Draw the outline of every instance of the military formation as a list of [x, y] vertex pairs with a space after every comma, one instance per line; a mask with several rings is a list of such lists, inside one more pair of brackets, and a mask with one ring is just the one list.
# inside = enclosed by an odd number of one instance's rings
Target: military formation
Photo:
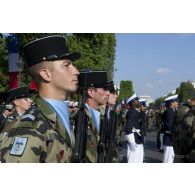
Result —
[[[144, 140], [148, 130], [156, 130], [157, 134], [157, 146], [160, 151], [164, 153], [162, 162], [195, 162], [195, 99], [192, 98], [188, 103], [179, 107], [178, 102], [177, 95], [168, 97], [165, 101], [165, 105], [156, 110], [147, 107], [146, 100], [140, 98], [135, 94], [128, 98], [126, 104], [117, 102], [119, 89], [113, 82], [108, 80], [106, 71], [93, 71], [89, 70], [79, 71], [73, 63], [75, 61], [82, 57], [79, 52], [70, 53], [67, 47], [66, 41], [63, 36], [54, 35], [32, 41], [24, 46], [24, 53], [29, 72], [36, 84], [38, 89], [36, 94], [33, 98], [27, 86], [22, 86], [9, 90], [0, 111], [0, 161], [3, 163], [73, 163], [108, 163], [119, 162], [121, 147], [125, 145], [126, 149], [126, 158], [128, 163], [144, 163]], [[76, 93], [79, 101], [74, 101], [66, 98]], [[122, 133], [125, 133], [125, 141], [121, 143]]]

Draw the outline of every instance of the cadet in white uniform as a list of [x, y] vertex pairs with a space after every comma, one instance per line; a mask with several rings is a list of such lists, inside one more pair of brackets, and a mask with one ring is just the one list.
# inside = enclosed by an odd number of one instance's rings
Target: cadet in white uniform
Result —
[[130, 108], [126, 116], [126, 126], [125, 126], [127, 145], [127, 157], [128, 163], [143, 163], [144, 153], [143, 140], [144, 142], [143, 136], [144, 138], [141, 128], [140, 109], [139, 111], [140, 106], [139, 99], [137, 95], [135, 93], [134, 95], [130, 97], [127, 101], [127, 102], [130, 106]]
[[173, 142], [173, 127], [175, 122], [176, 110], [178, 107], [178, 98], [177, 100], [178, 95], [174, 95], [167, 98], [165, 100], [166, 109], [162, 116], [163, 126], [162, 128], [164, 132], [163, 143], [164, 147], [163, 162], [164, 163], [173, 163], [175, 154], [174, 155]]

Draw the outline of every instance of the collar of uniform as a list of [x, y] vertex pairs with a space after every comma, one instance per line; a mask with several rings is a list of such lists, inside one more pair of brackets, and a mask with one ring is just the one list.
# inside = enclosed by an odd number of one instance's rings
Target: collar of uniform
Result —
[[37, 98], [36, 101], [37, 106], [39, 107], [41, 111], [48, 119], [54, 123], [56, 123], [57, 119], [57, 115], [45, 100], [41, 98]]
[[86, 114], [89, 119], [89, 122], [92, 128], [92, 130], [95, 134], [97, 137], [97, 131], [96, 126], [94, 122], [91, 114], [89, 110], [88, 105], [85, 104], [85, 110]]
[[39, 107], [41, 111], [48, 119], [50, 121], [53, 123], [54, 127], [56, 130], [62, 137], [66, 139], [67, 143], [71, 146], [71, 142], [69, 134], [68, 135], [67, 131], [61, 123], [57, 116], [57, 115], [47, 102], [45, 100], [41, 98], [37, 98], [36, 101], [37, 106]]
[[96, 110], [90, 107], [91, 112], [95, 125], [96, 123], [96, 128], [99, 134], [100, 130], [100, 124], [101, 114], [99, 110]]

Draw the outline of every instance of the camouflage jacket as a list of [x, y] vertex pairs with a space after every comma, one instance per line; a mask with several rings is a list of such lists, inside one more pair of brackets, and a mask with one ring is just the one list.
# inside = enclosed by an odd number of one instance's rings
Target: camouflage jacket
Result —
[[7, 118], [6, 119], [2, 125], [0, 127], [0, 133], [1, 131], [0, 136], [0, 145], [1, 143], [3, 138], [6, 137], [13, 124], [20, 118], [20, 115], [15, 111], [14, 113]]
[[190, 156], [190, 162], [195, 162], [195, 106], [193, 106], [184, 116], [182, 122], [181, 120], [182, 135], [182, 139], [181, 141], [185, 143], [185, 148], [189, 151], [187, 152]]
[[62, 124], [60, 120], [57, 115], [43, 99], [39, 98], [36, 101], [36, 105], [31, 107], [28, 111], [21, 116], [13, 125], [9, 131], [6, 137], [2, 141], [1, 148], [1, 162], [23, 162], [27, 163], [52, 162], [71, 162], [72, 154], [72, 150], [74, 143], [74, 139], [72, 135], [72, 144], [70, 138], [65, 128]]
[[192, 124], [193, 118], [195, 115], [193, 116], [192, 111], [194, 110], [190, 110], [190, 107], [185, 105], [182, 105], [177, 111], [173, 135], [174, 147], [175, 159], [185, 159], [185, 161], [189, 160], [189, 149], [190, 145], [189, 143], [192, 136], [190, 132], [191, 131], [190, 129]]
[[156, 125], [157, 131], [159, 134], [161, 129], [162, 129], [163, 124], [162, 119], [162, 117], [164, 110], [160, 110], [156, 111], [156, 116], [155, 121], [156, 119]]
[[97, 155], [98, 157], [97, 149], [99, 141], [99, 133], [98, 133], [94, 122], [89, 110], [86, 107], [85, 110], [88, 120], [87, 137], [87, 141], [86, 154], [87, 162], [96, 163], [97, 161]]

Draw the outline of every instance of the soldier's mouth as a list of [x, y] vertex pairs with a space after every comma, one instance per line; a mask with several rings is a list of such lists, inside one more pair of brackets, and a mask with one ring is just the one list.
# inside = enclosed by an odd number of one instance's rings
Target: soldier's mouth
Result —
[[78, 80], [74, 80], [72, 81], [78, 83]]

